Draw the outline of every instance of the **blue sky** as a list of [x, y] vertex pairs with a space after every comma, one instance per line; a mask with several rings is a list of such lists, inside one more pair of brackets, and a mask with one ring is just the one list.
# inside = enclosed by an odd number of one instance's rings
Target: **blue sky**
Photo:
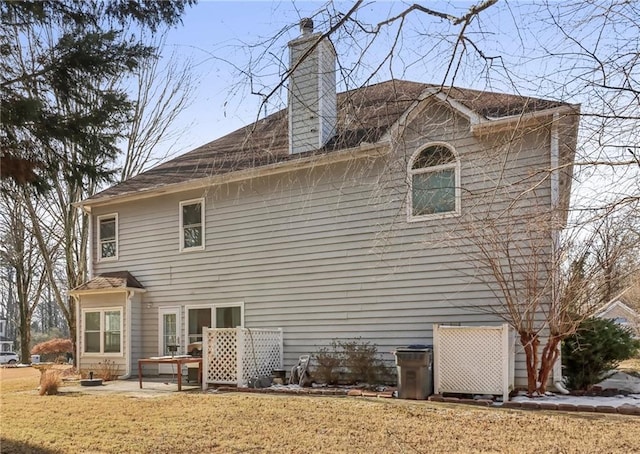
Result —
[[[205, 0], [186, 11], [182, 25], [169, 32], [164, 55], [176, 51], [183, 57], [191, 57], [199, 83], [194, 103], [181, 115], [181, 126], [187, 126], [189, 131], [176, 150], [181, 152], [219, 137], [256, 119], [261, 98], [251, 94], [249, 79], [245, 72], [250, 69], [254, 74], [254, 89], [266, 92], [275, 86], [287, 63], [286, 43], [299, 35], [298, 23], [302, 17], [316, 16], [316, 31], [325, 31], [328, 25], [322, 21], [328, 16], [323, 10], [327, 3], [319, 1], [248, 2], [242, 1], [230, 2]], [[435, 65], [426, 71], [423, 63], [407, 67], [406, 60], [395, 60], [392, 65], [397, 69], [396, 77], [426, 82], [432, 82], [442, 76], [442, 70], [436, 70]], [[369, 23], [375, 23], [407, 7], [408, 2], [371, 2], [358, 13], [358, 18]], [[348, 87], [356, 86], [366, 79], [370, 68], [378, 64], [379, 56], [387, 53], [390, 38], [382, 36], [379, 43], [375, 43], [357, 74], [354, 72]], [[343, 44], [338, 35], [336, 45], [342, 65], [352, 67], [360, 55], [360, 49], [355, 48], [352, 41], [345, 39]], [[430, 21], [452, 37], [455, 30], [444, 21], [422, 15], [419, 21], [413, 21], [405, 27], [414, 36], [418, 27], [428, 26]], [[472, 2], [428, 2], [429, 7], [458, 14], [467, 9]], [[279, 93], [268, 108], [273, 111], [285, 104], [285, 93]], [[416, 60], [411, 56], [418, 49], [409, 47], [412, 41], [408, 35], [401, 53], [409, 54], [406, 58]], [[385, 80], [392, 76], [386, 65], [371, 82]], [[333, 7], [344, 14], [353, 2], [336, 2]], [[282, 33], [269, 47], [267, 55], [261, 55], [270, 40]], [[347, 88], [343, 82], [341, 89]]]

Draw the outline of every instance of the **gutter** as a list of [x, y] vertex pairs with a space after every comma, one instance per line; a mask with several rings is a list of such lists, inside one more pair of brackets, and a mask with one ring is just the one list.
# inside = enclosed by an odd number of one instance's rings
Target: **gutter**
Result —
[[76, 324], [76, 348], [75, 357], [76, 367], [80, 370], [80, 357], [81, 359], [80, 350], [81, 350], [80, 343], [80, 334], [81, 330], [80, 328], [81, 320], [80, 303], [80, 299], [78, 296], [74, 295], [69, 292], [69, 295], [75, 300]]
[[568, 105], [549, 109], [521, 114], [505, 117], [501, 117], [497, 119], [490, 119], [477, 123], [471, 125], [471, 132], [475, 135], [484, 135], [505, 130], [511, 129], [515, 126], [520, 126], [518, 127], [540, 124], [540, 120], [547, 117], [552, 116], [554, 122], [558, 119], [561, 114], [566, 115], [579, 115], [579, 110], [578, 105]]

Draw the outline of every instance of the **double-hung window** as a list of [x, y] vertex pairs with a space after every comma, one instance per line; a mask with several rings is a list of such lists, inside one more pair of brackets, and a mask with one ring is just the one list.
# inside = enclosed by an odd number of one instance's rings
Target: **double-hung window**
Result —
[[111, 215], [98, 216], [98, 256], [99, 260], [117, 260], [118, 254], [117, 246], [118, 234], [118, 219], [117, 214], [109, 214]]
[[200, 250], [204, 249], [204, 199], [184, 201], [180, 203], [180, 251], [195, 250]]
[[122, 310], [120, 308], [88, 310], [83, 311], [83, 318], [84, 322], [83, 326], [84, 344], [83, 352], [89, 354], [93, 353], [98, 354], [117, 354], [122, 353]]
[[409, 220], [418, 220], [459, 213], [460, 207], [459, 163], [454, 153], [449, 147], [442, 144], [428, 146], [417, 152], [410, 161], [408, 170], [410, 187], [408, 197]]

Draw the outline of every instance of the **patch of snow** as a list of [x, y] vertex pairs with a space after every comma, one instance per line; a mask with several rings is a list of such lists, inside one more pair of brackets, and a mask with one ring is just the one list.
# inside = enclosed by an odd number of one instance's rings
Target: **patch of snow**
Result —
[[554, 394], [530, 398], [524, 394], [513, 397], [510, 401], [519, 402], [534, 402], [538, 403], [545, 402], [560, 404], [586, 405], [597, 406], [604, 406], [619, 407], [624, 405], [631, 406], [640, 407], [640, 394], [618, 395], [610, 397], [596, 396], [583, 396], [561, 395]]

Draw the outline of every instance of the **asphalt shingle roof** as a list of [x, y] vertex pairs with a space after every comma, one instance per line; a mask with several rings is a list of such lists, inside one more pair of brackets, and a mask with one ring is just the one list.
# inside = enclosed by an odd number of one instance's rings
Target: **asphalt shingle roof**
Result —
[[119, 271], [115, 272], [109, 272], [101, 274], [73, 289], [74, 292], [92, 290], [99, 290], [120, 289], [124, 290], [128, 288], [135, 288], [144, 289], [141, 283], [127, 271]]
[[[87, 200], [115, 196], [119, 196], [232, 172], [300, 159], [358, 146], [363, 143], [376, 143], [419, 97], [425, 89], [438, 89], [435, 85], [399, 80], [392, 80], [338, 94], [338, 120], [336, 136], [320, 150], [292, 155], [288, 153], [288, 131], [287, 110], [283, 109], [260, 120], [157, 166], [126, 181], [98, 193]], [[459, 88], [442, 88], [444, 94], [481, 116], [490, 119], [494, 119], [558, 107], [566, 104], [558, 102], [514, 95]]]

